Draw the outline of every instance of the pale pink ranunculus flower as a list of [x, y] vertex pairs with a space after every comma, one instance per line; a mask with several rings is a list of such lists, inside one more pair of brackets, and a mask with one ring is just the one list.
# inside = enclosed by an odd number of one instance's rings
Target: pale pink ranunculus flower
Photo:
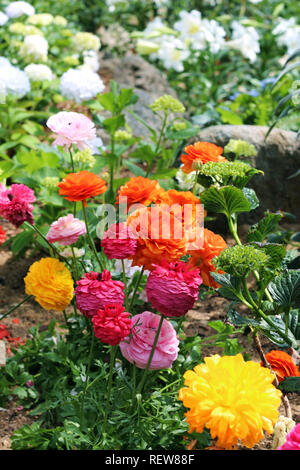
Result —
[[69, 214], [66, 216], [60, 217], [58, 220], [52, 223], [48, 232], [46, 236], [47, 240], [51, 243], [55, 243], [56, 242], [62, 245], [66, 246], [74, 243], [78, 240], [79, 236], [86, 234], [86, 226], [84, 222], [76, 218], [74, 218], [73, 214]]
[[53, 145], [63, 146], [67, 150], [73, 143], [80, 151], [90, 147], [87, 141], [92, 140], [96, 138], [96, 129], [94, 124], [88, 117], [81, 113], [62, 111], [50, 117], [47, 122], [47, 126], [57, 135]]
[[[132, 316], [132, 326], [131, 335], [125, 338], [120, 344], [121, 354], [131, 363], [135, 363], [138, 368], [145, 369], [150, 355], [160, 321], [161, 316], [148, 311]], [[175, 329], [169, 321], [164, 319], [149, 369], [152, 370], [157, 370], [170, 368], [178, 356], [179, 346], [179, 341], [177, 338]]]

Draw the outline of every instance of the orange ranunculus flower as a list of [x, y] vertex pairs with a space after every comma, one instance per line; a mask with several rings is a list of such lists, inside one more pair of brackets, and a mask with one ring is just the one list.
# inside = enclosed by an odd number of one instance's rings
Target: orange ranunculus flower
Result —
[[[191, 254], [191, 258], [189, 259], [188, 264], [192, 267], [199, 267], [201, 276], [203, 279], [203, 284], [211, 287], [216, 288], [220, 287], [218, 283], [214, 280], [210, 273], [216, 271], [216, 269], [212, 262], [212, 260], [214, 257], [219, 255], [221, 251], [227, 248], [227, 244], [223, 238], [219, 235], [209, 230], [204, 228], [203, 231], [203, 240], [202, 247], [194, 250], [189, 247], [188, 253]], [[220, 269], [218, 273], [223, 273]]]
[[189, 172], [195, 171], [195, 163], [204, 164], [211, 161], [218, 162], [226, 162], [228, 161], [225, 157], [221, 156], [223, 152], [223, 148], [211, 143], [207, 142], [195, 142], [195, 143], [184, 148], [185, 154], [181, 154], [181, 160], [183, 164], [181, 170], [186, 173], [191, 173]]
[[74, 287], [73, 280], [71, 274], [62, 262], [54, 258], [42, 258], [42, 259], [32, 264], [24, 280], [25, 284], [25, 290], [28, 295], [33, 295], [38, 303], [47, 310], [53, 309], [54, 310], [63, 311], [70, 303], [73, 297]]
[[[172, 189], [167, 191], [161, 191], [158, 196], [158, 200], [157, 203], [165, 204], [172, 208], [176, 217], [181, 220], [184, 224], [185, 230], [191, 227], [195, 228], [196, 222], [197, 212], [197, 206], [201, 204], [200, 199], [194, 195], [191, 191], [179, 191]], [[204, 217], [206, 216], [206, 212], [203, 208], [203, 212], [198, 212], [199, 217], [203, 216]]]
[[84, 201], [84, 205], [86, 206], [86, 199], [100, 195], [104, 193], [107, 189], [106, 182], [94, 173], [85, 170], [75, 173], [70, 173], [64, 178], [62, 182], [58, 183], [59, 190], [59, 194], [64, 196], [64, 198], [70, 201]]
[[153, 269], [152, 263], [159, 263], [164, 259], [170, 262], [178, 260], [186, 254], [186, 241], [184, 237], [183, 229], [181, 221], [177, 219], [172, 211], [165, 205], [157, 205], [153, 207], [148, 207], [135, 211], [128, 217], [127, 224], [130, 228], [137, 238], [137, 249], [135, 254], [131, 257], [133, 266], [143, 266], [149, 270]]
[[158, 182], [142, 176], [138, 176], [136, 177], [132, 177], [129, 181], [119, 188], [116, 203], [119, 204], [121, 197], [127, 197], [127, 212], [133, 204], [142, 204], [148, 206], [152, 203], [156, 202], [160, 192], [163, 191]]
[[300, 372], [292, 357], [284, 351], [277, 350], [273, 350], [268, 353], [265, 356], [273, 371], [276, 375], [279, 382], [284, 381], [285, 377], [296, 376], [300, 376]]

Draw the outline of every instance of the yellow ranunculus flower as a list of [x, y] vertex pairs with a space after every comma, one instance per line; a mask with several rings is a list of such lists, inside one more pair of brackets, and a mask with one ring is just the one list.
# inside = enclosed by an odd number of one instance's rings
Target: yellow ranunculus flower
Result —
[[251, 361], [244, 361], [243, 356], [239, 354], [235, 356], [222, 356], [216, 355], [204, 358], [205, 363], [197, 365], [193, 370], [189, 370], [184, 374], [185, 382], [185, 387], [179, 390], [179, 398], [189, 410], [186, 414], [186, 419], [190, 427], [190, 432], [202, 433], [205, 427], [209, 430], [213, 439], [217, 438], [217, 446], [228, 450], [237, 444], [240, 439], [245, 446], [251, 448], [264, 437], [263, 430], [271, 434], [279, 415], [278, 411], [281, 401], [281, 392], [272, 385], [274, 376], [269, 369], [262, 367], [259, 363]]
[[73, 297], [74, 289], [73, 279], [69, 271], [62, 262], [54, 258], [42, 258], [42, 259], [32, 264], [24, 280], [25, 284], [25, 290], [28, 295], [33, 295], [38, 303], [47, 310], [53, 309], [54, 310], [63, 311], [70, 303]]

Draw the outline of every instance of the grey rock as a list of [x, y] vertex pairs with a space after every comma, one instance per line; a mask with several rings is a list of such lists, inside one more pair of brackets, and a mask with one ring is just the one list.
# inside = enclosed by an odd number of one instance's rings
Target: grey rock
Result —
[[228, 143], [230, 139], [239, 139], [244, 140], [254, 145], [258, 153], [256, 157], [251, 157], [248, 161], [256, 168], [263, 171], [263, 175], [255, 175], [249, 184], [255, 191], [260, 201], [260, 206], [256, 210], [251, 212], [247, 217], [252, 222], [262, 216], [266, 210], [276, 211], [280, 209], [291, 213], [300, 219], [300, 202], [299, 197], [300, 179], [300, 175], [294, 178], [288, 178], [300, 168], [300, 139], [295, 132], [283, 130], [278, 128], [273, 129], [265, 141], [265, 137], [269, 127], [245, 125], [218, 125], [203, 129], [194, 141], [198, 140], [211, 142], [223, 147]]
[[[122, 58], [100, 59], [101, 65], [99, 75], [107, 80], [111, 79], [117, 82], [121, 88], [133, 88], [135, 93], [139, 96], [139, 100], [130, 108], [151, 126], [154, 130], [159, 131], [161, 127], [161, 120], [151, 110], [149, 106], [154, 100], [163, 95], [168, 94], [177, 97], [176, 92], [171, 88], [162, 72], [139, 56], [132, 54]], [[130, 113], [126, 112], [126, 121], [132, 128], [135, 135], [145, 138], [149, 137], [150, 133], [145, 126], [136, 120]], [[100, 131], [98, 134], [106, 141], [105, 135]]]

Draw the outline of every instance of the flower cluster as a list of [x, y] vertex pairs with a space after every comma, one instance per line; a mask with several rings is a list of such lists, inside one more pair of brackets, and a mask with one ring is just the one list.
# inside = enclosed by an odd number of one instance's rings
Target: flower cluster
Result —
[[89, 100], [95, 97], [104, 90], [105, 87], [99, 75], [91, 70], [86, 68], [82, 69], [75, 69], [71, 68], [62, 75], [60, 82], [60, 91], [63, 96], [67, 99], [73, 100], [79, 103]]

